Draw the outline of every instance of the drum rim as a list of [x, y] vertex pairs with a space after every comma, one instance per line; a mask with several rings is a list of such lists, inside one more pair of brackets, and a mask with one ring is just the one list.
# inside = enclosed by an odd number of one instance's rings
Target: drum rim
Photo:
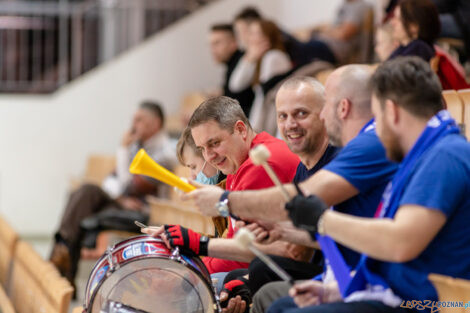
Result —
[[[91, 295], [88, 302], [87, 296], [90, 285], [92, 281], [90, 278], [95, 275], [99, 265], [106, 260], [108, 252], [112, 254], [114, 250], [131, 241], [133, 245], [142, 241], [150, 239], [161, 243], [164, 240], [147, 235], [140, 235], [138, 236], [132, 237], [115, 244], [111, 249], [101, 256], [95, 264], [90, 274], [90, 277], [85, 290], [84, 308], [86, 313], [91, 313], [92, 305], [96, 296], [97, 292], [102, 285], [111, 274], [106, 273], [104, 277], [100, 281]], [[208, 293], [211, 295], [214, 307], [214, 312], [219, 312], [217, 309], [218, 305], [218, 301], [213, 287], [210, 280], [208, 280], [202, 272], [197, 269], [185, 260], [184, 259], [182, 254], [180, 254], [178, 259], [172, 259], [176, 262], [188, 268], [198, 276], [204, 283], [210, 292]], [[165, 257], [162, 255], [143, 254], [129, 259], [119, 264], [120, 266], [116, 271], [132, 261], [136, 261], [140, 259], [162, 259], [169, 260], [171, 257]], [[195, 259], [203, 266], [201, 270], [205, 269], [210, 278], [210, 274], [205, 265], [199, 257], [195, 255]], [[132, 241], [134, 239], [139, 239], [135, 241]], [[169, 251], [173, 253], [173, 249]]]
[[[148, 240], [163, 243], [163, 239], [156, 238], [149, 235], [140, 235], [129, 238], [117, 243], [111, 247], [109, 247], [107, 251], [97, 260], [89, 276], [90, 278], [95, 276], [97, 271], [100, 269], [100, 265], [106, 260], [110, 252], [112, 257], [114, 251], [121, 248], [124, 244], [132, 242], [132, 244], [138, 243], [143, 241], [147, 242]], [[86, 297], [91, 286], [92, 280], [89, 279], [86, 285], [85, 292], [85, 299], [84, 308], [87, 305], [87, 301]], [[124, 265], [127, 261], [120, 264]], [[133, 260], [138, 257], [130, 259]], [[99, 283], [97, 287], [101, 285]]]

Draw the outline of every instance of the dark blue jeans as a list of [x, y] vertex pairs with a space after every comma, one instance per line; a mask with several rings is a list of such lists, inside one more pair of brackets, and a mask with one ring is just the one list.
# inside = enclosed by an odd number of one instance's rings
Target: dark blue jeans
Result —
[[302, 308], [298, 308], [291, 297], [284, 297], [274, 302], [267, 312], [268, 313], [340, 313], [409, 313], [414, 311], [398, 307], [398, 308], [389, 307], [378, 301], [370, 301], [354, 302], [348, 303], [340, 302], [318, 305], [320, 306], [313, 306]]

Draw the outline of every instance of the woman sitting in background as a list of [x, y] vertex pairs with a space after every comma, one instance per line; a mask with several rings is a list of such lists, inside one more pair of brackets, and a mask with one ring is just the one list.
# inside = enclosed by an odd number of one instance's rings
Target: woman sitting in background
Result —
[[273, 22], [264, 20], [250, 22], [249, 29], [249, 36], [246, 49], [246, 53], [233, 73], [229, 85], [230, 90], [236, 91], [241, 90], [251, 85], [255, 93], [255, 98], [249, 116], [250, 123], [255, 131], [262, 131], [262, 123], [266, 112], [263, 112], [263, 108], [264, 96], [269, 89], [269, 81], [275, 77], [286, 73], [293, 68], [288, 55], [286, 53], [282, 41], [282, 36], [277, 26]]
[[393, 36], [401, 45], [390, 55], [389, 60], [400, 56], [418, 56], [429, 62], [435, 54], [434, 43], [440, 32], [440, 23], [437, 8], [430, 0], [404, 0], [395, 8], [394, 15], [391, 21], [393, 28]]

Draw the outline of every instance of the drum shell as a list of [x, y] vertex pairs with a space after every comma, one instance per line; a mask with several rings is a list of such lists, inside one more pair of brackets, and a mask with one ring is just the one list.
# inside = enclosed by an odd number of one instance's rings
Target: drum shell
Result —
[[188, 275], [193, 278], [188, 281], [196, 280], [196, 276], [204, 285], [210, 295], [214, 312], [218, 312], [218, 306], [210, 281], [210, 275], [202, 262], [198, 257], [179, 254], [178, 251], [172, 251], [168, 250], [162, 240], [145, 235], [131, 238], [123, 241], [117, 244], [106, 252], [96, 263], [91, 273], [87, 284], [85, 296], [85, 311], [89, 313], [93, 312], [93, 305], [96, 297], [107, 280], [114, 279], [113, 275], [117, 275], [130, 266], [138, 264], [144, 264], [148, 265], [155, 262], [168, 265], [168, 263], [174, 262], [177, 264], [169, 264], [173, 267], [179, 268], [178, 271], [182, 271], [181, 266], [187, 267]]

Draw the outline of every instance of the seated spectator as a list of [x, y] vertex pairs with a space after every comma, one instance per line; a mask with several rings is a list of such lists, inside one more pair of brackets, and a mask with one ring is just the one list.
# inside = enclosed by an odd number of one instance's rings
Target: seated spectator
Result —
[[263, 107], [264, 94], [268, 91], [267, 83], [274, 77], [287, 73], [292, 67], [289, 57], [286, 53], [283, 45], [280, 31], [272, 21], [259, 20], [251, 23], [249, 27], [249, 38], [247, 43], [246, 52], [239, 64], [234, 71], [229, 83], [229, 88], [233, 91], [239, 91], [244, 89], [251, 85], [255, 94], [255, 98], [249, 116], [250, 123], [255, 131], [262, 131], [261, 127], [264, 116]]
[[255, 7], [250, 6], [241, 10], [236, 16], [233, 23], [234, 28], [239, 47], [243, 50], [246, 50], [247, 48], [250, 34], [249, 27], [252, 22], [261, 20], [263, 19], [261, 15]]
[[[227, 97], [216, 97], [203, 102], [195, 111], [189, 123], [193, 139], [207, 161], [227, 176], [226, 190], [247, 190], [265, 188], [274, 184], [262, 167], [254, 165], [250, 159], [248, 153], [250, 149], [259, 144], [264, 144], [271, 153], [269, 162], [281, 181], [286, 183], [294, 178], [299, 161], [298, 157], [290, 151], [285, 142], [275, 138], [266, 133], [255, 133], [237, 101]], [[234, 220], [230, 219], [227, 239], [221, 238], [209, 239], [179, 225], [166, 225], [158, 230], [153, 229], [143, 229], [149, 234], [159, 237], [163, 235], [164, 240], [168, 239], [171, 246], [178, 246], [182, 249], [187, 249], [199, 255], [206, 256], [203, 260], [210, 274], [230, 271], [234, 269], [249, 267], [247, 263], [253, 259], [254, 255], [248, 250], [239, 248], [233, 237], [235, 233]], [[285, 256], [285, 245], [276, 243], [263, 248], [272, 253]], [[227, 202], [222, 194], [218, 210], [224, 217], [228, 217]], [[206, 186], [208, 187], [219, 188], [214, 186]]]
[[226, 176], [209, 163], [204, 159], [200, 150], [198, 150], [192, 137], [190, 128], [186, 128], [183, 132], [177, 144], [176, 150], [178, 160], [180, 164], [190, 169], [190, 178], [199, 183], [212, 185], [220, 183]]
[[[329, 144], [329, 140], [323, 123], [320, 118], [320, 114], [325, 102], [323, 85], [313, 78], [300, 76], [285, 80], [276, 96], [276, 102], [277, 122], [281, 135], [291, 151], [298, 155], [301, 161], [298, 166], [293, 182], [298, 184], [311, 176], [327, 164], [336, 156], [340, 149]], [[295, 279], [301, 279], [314, 276], [323, 271], [323, 255], [317, 250], [310, 262], [304, 262], [280, 256], [270, 255], [272, 259]], [[250, 293], [254, 293], [267, 282], [280, 280], [278, 276], [256, 257], [250, 264], [248, 285]], [[236, 269], [235, 273], [231, 272], [225, 279], [225, 282], [236, 280], [242, 281], [239, 277], [249, 272]], [[225, 292], [221, 294], [220, 299], [225, 300], [229, 294]], [[232, 289], [230, 295], [238, 294], [238, 290]]]
[[377, 57], [380, 62], [382, 62], [388, 59], [392, 53], [394, 51], [398, 48], [399, 42], [393, 37], [393, 27], [389, 24], [385, 24], [377, 28], [375, 35], [375, 45], [374, 49]]
[[400, 56], [417, 56], [429, 62], [436, 53], [433, 46], [434, 42], [437, 38], [440, 31], [440, 23], [436, 6], [429, 0], [402, 0], [395, 9], [394, 16], [391, 21], [394, 37], [401, 45], [390, 55], [389, 60]]
[[465, 79], [465, 74], [462, 66], [447, 53], [437, 46], [433, 46], [434, 41], [438, 36], [440, 28], [440, 23], [438, 17], [437, 9], [431, 0], [403, 0], [395, 10], [395, 16], [392, 20], [392, 24], [394, 28], [394, 36], [400, 42], [401, 46], [394, 51], [390, 57], [392, 59], [398, 56], [418, 56], [429, 62], [433, 57], [433, 68], [437, 73], [442, 85], [446, 89], [464, 89], [469, 87]]
[[66, 278], [74, 285], [74, 280], [77, 270], [84, 233], [81, 226], [83, 220], [107, 209], [117, 210], [121, 211], [126, 210], [135, 212], [144, 219], [148, 219], [144, 195], [157, 192], [155, 182], [148, 180], [142, 176], [129, 174], [129, 166], [134, 156], [140, 148], [144, 148], [152, 158], [164, 167], [170, 168], [174, 165], [175, 155], [174, 146], [163, 128], [164, 124], [164, 117], [163, 112], [159, 104], [147, 101], [142, 103], [134, 115], [131, 127], [124, 135], [116, 155], [117, 161], [116, 171], [105, 180], [102, 187], [89, 184], [85, 184], [71, 194], [64, 211], [59, 228], [55, 236], [55, 243], [50, 257], [51, 261]]
[[[284, 30], [280, 30], [281, 32], [283, 44], [294, 66], [297, 67], [310, 63], [313, 59], [309, 46], [294, 37]], [[263, 18], [256, 8], [250, 6], [241, 10], [236, 16], [234, 20], [234, 27], [238, 42], [241, 49], [246, 49], [249, 35], [249, 26], [252, 22], [262, 20]]]
[[[389, 161], [386, 157], [384, 148], [376, 134], [371, 109], [371, 94], [368, 82], [371, 75], [371, 69], [365, 65], [347, 65], [335, 70], [327, 79], [325, 87], [325, 102], [319, 118], [323, 120], [330, 143], [343, 148], [334, 159], [300, 184], [300, 189], [307, 194], [315, 194], [333, 207], [335, 211], [365, 217], [373, 217], [386, 186], [395, 173], [397, 168], [395, 163]], [[284, 207], [285, 201], [278, 187], [252, 191], [232, 191], [228, 196], [230, 212], [244, 219], [277, 222], [285, 220], [286, 214]], [[203, 214], [211, 216], [219, 215], [214, 205], [225, 191], [212, 186], [197, 189], [187, 195], [195, 200], [196, 204]], [[270, 233], [270, 240], [278, 239], [299, 244], [312, 245], [311, 238], [304, 232], [282, 224], [281, 230], [275, 228]], [[262, 308], [267, 308], [267, 304], [285, 291], [286, 296], [288, 290], [281, 286], [281, 291], [277, 288], [260, 293], [273, 282], [258, 290], [259, 298], [255, 295], [254, 302], [258, 312], [263, 312]], [[344, 256], [346, 264], [353, 270], [361, 258], [359, 254], [338, 244], [339, 253]], [[293, 198], [298, 192], [292, 183], [283, 186]], [[291, 141], [293, 149], [297, 139], [302, 142], [302, 138], [294, 135]]]
[[362, 31], [362, 27], [366, 14], [371, 6], [362, 0], [344, 0], [337, 13], [334, 23], [320, 26], [314, 29], [312, 39], [308, 42], [313, 59], [318, 59], [330, 62], [330, 63], [347, 64], [354, 51], [360, 48], [360, 36]]
[[[183, 132], [176, 146], [178, 160], [180, 164], [190, 169], [190, 178], [198, 183], [209, 185], [217, 185], [225, 189], [225, 183], [226, 175], [221, 172], [203, 158], [202, 153], [196, 146], [191, 134], [191, 130], [188, 126]], [[212, 218], [216, 232], [216, 237], [222, 237], [228, 226], [227, 218], [221, 217], [214, 217]]]
[[470, 279], [470, 230], [467, 223], [470, 219], [470, 199], [467, 194], [470, 189], [470, 146], [447, 111], [443, 111], [442, 91], [438, 78], [427, 63], [416, 57], [405, 57], [386, 62], [379, 67], [370, 81], [373, 92], [372, 109], [376, 119], [378, 135], [387, 152], [387, 157], [401, 164], [394, 178], [385, 191], [375, 219], [354, 217], [329, 210], [323, 205], [312, 205], [311, 198], [303, 207], [312, 219], [308, 222], [302, 218], [302, 224], [314, 226], [319, 235], [327, 236], [364, 254], [353, 278], [340, 294], [336, 281], [322, 282], [311, 280], [295, 286], [289, 291], [294, 300], [284, 298], [273, 304], [268, 312], [311, 313], [322, 312], [394, 312], [401, 313], [409, 311], [400, 307], [403, 301], [427, 300], [433, 303], [438, 301], [438, 296], [428, 277], [431, 272], [458, 278]]
[[254, 97], [253, 90], [249, 84], [245, 89], [234, 92], [229, 87], [229, 82], [234, 70], [239, 63], [244, 53], [240, 50], [239, 51], [233, 28], [231, 24], [217, 24], [212, 26], [209, 37], [210, 47], [213, 59], [218, 63], [226, 65], [226, 69], [223, 86], [223, 95], [229, 97], [236, 99], [240, 104], [246, 116], [248, 116], [250, 112]]

